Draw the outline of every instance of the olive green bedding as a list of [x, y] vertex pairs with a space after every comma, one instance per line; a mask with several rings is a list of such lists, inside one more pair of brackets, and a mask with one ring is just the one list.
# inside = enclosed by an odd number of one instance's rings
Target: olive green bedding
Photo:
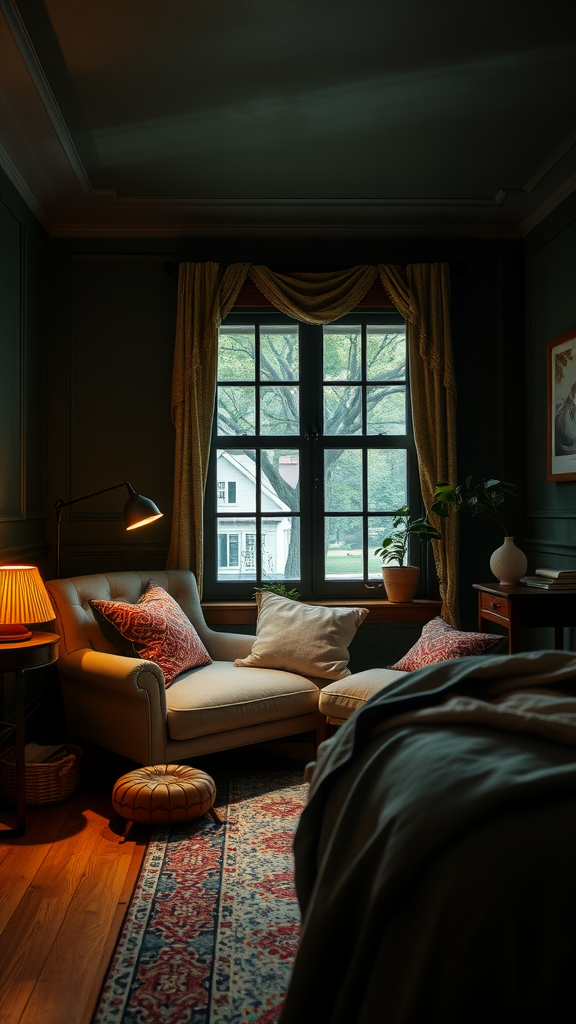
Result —
[[281, 1020], [283, 1024], [507, 1024], [558, 1024], [575, 1019], [572, 980], [576, 949], [576, 654], [542, 650], [523, 655], [466, 658], [425, 668], [393, 683], [359, 710], [332, 740], [322, 746], [295, 841], [296, 885], [302, 916], [301, 940]]

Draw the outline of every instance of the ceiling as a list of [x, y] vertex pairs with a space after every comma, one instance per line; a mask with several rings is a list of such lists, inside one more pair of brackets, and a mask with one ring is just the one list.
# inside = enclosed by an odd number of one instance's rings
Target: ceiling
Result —
[[576, 4], [569, 0], [277, 0], [0, 0], [0, 164], [51, 235], [116, 236], [145, 235], [420, 235], [521, 237], [576, 188]]

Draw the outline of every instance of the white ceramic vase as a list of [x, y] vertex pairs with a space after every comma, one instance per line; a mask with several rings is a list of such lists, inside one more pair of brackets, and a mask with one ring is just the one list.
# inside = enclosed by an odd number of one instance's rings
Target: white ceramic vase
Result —
[[494, 551], [490, 559], [490, 569], [502, 585], [509, 585], [516, 584], [526, 574], [527, 566], [527, 557], [514, 543], [514, 538], [510, 536], [505, 536], [503, 544]]

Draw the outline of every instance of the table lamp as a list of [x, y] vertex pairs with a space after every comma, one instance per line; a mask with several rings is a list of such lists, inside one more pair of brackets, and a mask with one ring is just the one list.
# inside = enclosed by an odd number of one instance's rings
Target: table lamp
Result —
[[44, 623], [55, 619], [55, 613], [37, 567], [25, 565], [0, 565], [0, 643], [16, 643], [30, 639], [34, 633], [23, 624]]
[[124, 508], [125, 530], [132, 530], [148, 524], [163, 516], [152, 500], [135, 492], [128, 481], [120, 483], [66, 502], [60, 499], [55, 504], [57, 519], [56, 579], [60, 577], [61, 522], [62, 509], [67, 506], [124, 486], [128, 489], [129, 496]]

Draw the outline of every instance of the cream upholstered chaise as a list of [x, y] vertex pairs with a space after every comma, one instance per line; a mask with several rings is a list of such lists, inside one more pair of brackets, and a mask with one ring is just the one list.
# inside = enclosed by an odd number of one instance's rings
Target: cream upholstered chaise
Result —
[[[74, 735], [124, 755], [144, 765], [168, 762], [317, 729], [326, 720], [318, 711], [319, 686], [324, 682], [277, 669], [235, 668], [234, 659], [249, 656], [255, 637], [212, 631], [205, 622], [193, 574], [183, 570], [143, 572], [117, 572], [49, 581], [46, 585], [56, 612], [56, 630], [61, 637], [58, 665], [68, 728]], [[93, 600], [138, 602], [151, 577], [177, 601], [197, 631], [213, 662], [181, 673], [167, 688], [161, 670], [154, 662], [123, 656], [102, 634], [89, 603]]]

